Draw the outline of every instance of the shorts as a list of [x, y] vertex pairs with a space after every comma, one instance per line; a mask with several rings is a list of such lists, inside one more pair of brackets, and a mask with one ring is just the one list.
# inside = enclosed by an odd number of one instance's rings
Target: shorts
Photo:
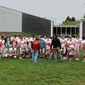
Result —
[[20, 54], [24, 54], [25, 50], [26, 49], [23, 49], [19, 48], [19, 52]]
[[75, 54], [75, 52], [69, 52], [69, 55], [74, 56]]
[[52, 56], [54, 54], [51, 52], [46, 52], [46, 55], [48, 55]]
[[79, 47], [75, 47], [75, 52], [76, 54], [80, 54]]
[[38, 51], [41, 53], [45, 53], [45, 48], [42, 48]]
[[4, 47], [2, 47], [2, 55], [4, 52]]
[[26, 48], [25, 46], [25, 52], [30, 52], [30, 48]]
[[65, 54], [66, 52], [66, 48], [65, 47], [59, 51], [61, 51], [61, 54]]
[[4, 57], [8, 57], [8, 54], [3, 54]]

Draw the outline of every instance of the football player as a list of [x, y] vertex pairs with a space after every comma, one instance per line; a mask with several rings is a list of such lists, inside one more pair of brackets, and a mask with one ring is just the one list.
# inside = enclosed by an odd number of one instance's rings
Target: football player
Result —
[[[76, 54], [75, 56], [75, 60], [79, 60], [80, 50], [81, 44], [81, 40], [79, 38], [79, 34], [78, 36], [77, 34], [76, 39], [74, 39], [75, 50]], [[77, 56], [78, 54], [78, 58], [76, 58]]]
[[83, 37], [82, 40], [82, 48], [84, 60], [81, 62], [85, 62], [85, 37]]

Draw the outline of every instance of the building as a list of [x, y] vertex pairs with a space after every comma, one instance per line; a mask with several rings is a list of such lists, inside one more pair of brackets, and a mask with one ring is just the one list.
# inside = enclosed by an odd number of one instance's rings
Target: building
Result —
[[54, 25], [53, 21], [43, 18], [32, 15], [22, 12], [11, 9], [1, 6], [0, 7], [0, 34], [6, 34], [4, 35], [9, 34], [18, 34], [27, 33], [36, 35], [40, 35], [45, 36], [43, 35], [51, 36], [52, 38], [53, 34], [57, 35], [56, 34], [60, 36], [65, 35], [65, 36], [72, 35], [74, 37], [76, 37], [76, 35], [79, 35], [81, 39], [83, 35], [84, 37], [85, 35], [85, 20], [79, 22], [73, 25]]
[[66, 36], [73, 35], [71, 36], [76, 37], [76, 35], [79, 35], [81, 39], [83, 35], [84, 37], [85, 35], [85, 20], [83, 20], [75, 24], [71, 25], [54, 25], [53, 32], [53, 34], [57, 35], [56, 34], [60, 36], [65, 35]]
[[18, 34], [27, 33], [36, 35], [40, 35], [44, 36], [45, 35], [52, 36], [53, 34], [53, 21], [39, 17], [32, 15], [22, 12], [11, 9], [4, 7], [0, 6], [0, 34]]

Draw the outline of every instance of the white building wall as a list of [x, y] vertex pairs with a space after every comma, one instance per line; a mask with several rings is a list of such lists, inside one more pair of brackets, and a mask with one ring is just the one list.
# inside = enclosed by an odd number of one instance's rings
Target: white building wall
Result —
[[51, 22], [51, 37], [53, 37], [53, 26], [54, 22], [52, 20]]
[[9, 9], [2, 7], [0, 7], [0, 32], [22, 32], [22, 13], [20, 12]]

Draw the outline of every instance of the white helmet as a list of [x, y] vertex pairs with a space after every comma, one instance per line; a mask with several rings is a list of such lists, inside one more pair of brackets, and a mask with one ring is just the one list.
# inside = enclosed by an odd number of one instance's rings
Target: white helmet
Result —
[[73, 49], [74, 49], [74, 45], [71, 45], [70, 48]]
[[17, 58], [15, 55], [14, 58]]

